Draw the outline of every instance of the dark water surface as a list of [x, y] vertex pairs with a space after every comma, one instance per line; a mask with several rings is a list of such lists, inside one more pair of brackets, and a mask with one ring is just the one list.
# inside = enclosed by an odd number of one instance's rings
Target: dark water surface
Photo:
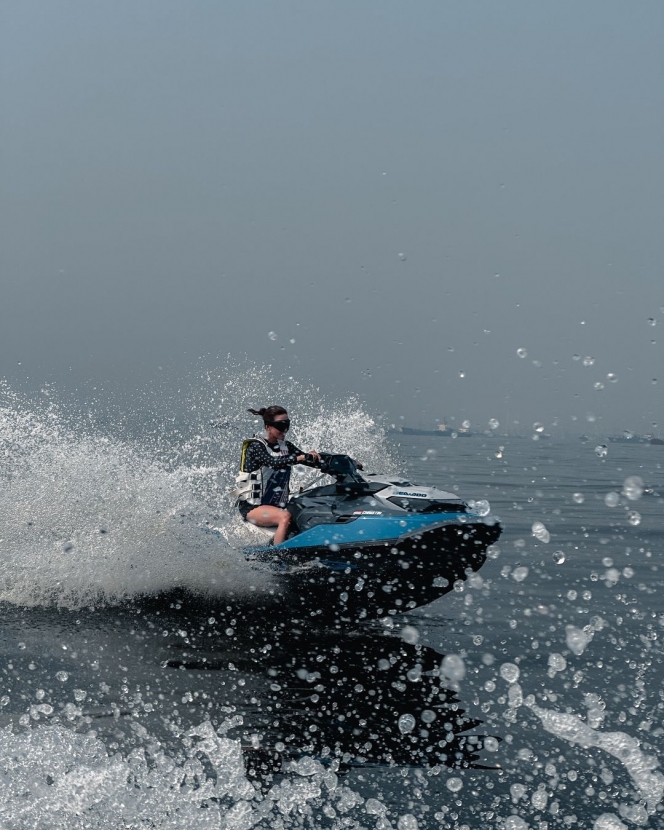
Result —
[[[16, 571], [4, 568], [0, 769], [0, 828], [158, 827], [197, 828], [301, 827], [414, 828], [615, 828], [664, 826], [664, 773], [661, 768], [664, 704], [663, 499], [664, 446], [612, 444], [601, 458], [592, 442], [504, 438], [492, 435], [461, 440], [414, 437], [394, 448], [412, 481], [458, 489], [461, 498], [487, 498], [506, 531], [484, 567], [452, 593], [425, 609], [353, 630], [318, 630], [290, 621], [287, 607], [273, 619], [256, 619], [218, 594], [207, 599], [174, 592], [117, 605], [102, 601], [69, 608], [9, 600]], [[51, 568], [56, 587], [59, 568], [44, 555], [24, 568]], [[186, 535], [172, 551], [173, 562], [186, 560]], [[128, 519], [127, 546], [134, 532]]]

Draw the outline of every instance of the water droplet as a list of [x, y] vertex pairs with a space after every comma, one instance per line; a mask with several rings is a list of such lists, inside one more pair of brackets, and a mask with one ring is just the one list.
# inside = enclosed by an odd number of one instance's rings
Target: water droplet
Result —
[[558, 672], [564, 671], [567, 666], [567, 661], [560, 653], [551, 653], [548, 658], [549, 676], [553, 676]]
[[657, 322], [657, 321], [655, 318], [651, 317], [649, 318], [648, 319], [648, 324], [651, 326], [655, 326]]
[[625, 480], [623, 485], [622, 492], [630, 501], [636, 501], [642, 496], [644, 489], [644, 481], [638, 476], [628, 476]]
[[579, 492], [575, 492], [572, 497], [574, 502], [578, 504], [582, 504], [585, 500], [585, 498], [584, 494]]
[[447, 779], [446, 784], [447, 788], [452, 792], [458, 792], [463, 788], [463, 783], [461, 779], [457, 777], [452, 777]]
[[410, 714], [404, 714], [399, 717], [398, 722], [398, 728], [402, 734], [406, 734], [412, 732], [415, 727], [416, 723], [415, 718]]
[[603, 383], [598, 381], [594, 383], [593, 388], [598, 391], [604, 389], [604, 385]]
[[507, 682], [511, 684], [518, 681], [520, 674], [520, 670], [518, 666], [512, 663], [503, 663], [500, 667], [500, 676]]
[[608, 373], [607, 376], [607, 380], [612, 383], [616, 383], [618, 380], [618, 376], [614, 373]]
[[69, 676], [67, 672], [63, 671], [58, 671], [55, 676], [58, 680], [62, 682], [66, 682]]
[[532, 524], [532, 535], [540, 541], [547, 543], [550, 541], [550, 534], [545, 525], [541, 522], [537, 521]]
[[641, 514], [636, 511], [629, 511], [627, 515], [627, 519], [630, 525], [635, 526], [640, 524], [642, 519]]
[[491, 418], [488, 423], [490, 428], [493, 430], [497, 429], [500, 425], [499, 421], [495, 418]]
[[[387, 809], [385, 805], [377, 799], [369, 798], [365, 803], [365, 810], [370, 815], [382, 816], [386, 813]], [[282, 748], [277, 751], [282, 751], [285, 749], [285, 745], [281, 744]]]
[[277, 339], [277, 335], [274, 331], [270, 331], [269, 333], [268, 331], [268, 338], [273, 341], [274, 341]]
[[398, 253], [398, 259], [399, 257], [400, 261], [406, 261], [407, 258], [405, 253], [401, 252]]
[[594, 358], [590, 356], [586, 356], [585, 358], [584, 356], [582, 363], [584, 367], [588, 367], [592, 366], [596, 362]]
[[556, 565], [560, 565], [564, 563], [566, 558], [564, 552], [559, 550], [560, 551], [555, 551], [552, 555], [553, 560]]
[[605, 504], [609, 507], [616, 507], [620, 501], [620, 497], [618, 493], [613, 491], [606, 494], [604, 498]]
[[451, 654], [445, 656], [441, 663], [440, 670], [441, 676], [450, 681], [457, 683], [463, 680], [466, 674], [466, 666], [463, 658], [458, 655]]
[[471, 423], [470, 420], [464, 420], [462, 423], [462, 428], [466, 430], [470, 428], [471, 427]]
[[608, 568], [604, 574], [602, 578], [603, 578], [607, 587], [612, 587], [617, 584], [620, 578], [620, 572], [615, 568]]
[[525, 566], [519, 566], [512, 571], [511, 575], [514, 580], [519, 583], [524, 581], [527, 577], [529, 572], [529, 568]]
[[566, 628], [566, 645], [575, 656], [580, 656], [593, 638], [593, 632], [589, 630], [585, 630], [569, 624]]
[[415, 645], [419, 640], [420, 634], [417, 628], [413, 626], [408, 625], [404, 625], [401, 630], [401, 638], [407, 643], [411, 645]]
[[490, 503], [486, 500], [478, 500], [473, 502], [472, 508], [473, 512], [482, 517], [487, 516], [490, 512]]
[[599, 458], [604, 458], [608, 455], [608, 448], [605, 444], [601, 444], [595, 447], [595, 452]]
[[295, 338], [291, 338], [289, 341], [290, 344], [295, 344], [296, 341]]
[[536, 433], [543, 433], [544, 431], [544, 425], [538, 422], [533, 423], [533, 428]]
[[524, 348], [518, 348], [516, 352], [519, 357], [522, 358], [526, 358], [527, 356], [527, 350]]
[[579, 354], [574, 354], [572, 358], [575, 361], [579, 361], [581, 358]]

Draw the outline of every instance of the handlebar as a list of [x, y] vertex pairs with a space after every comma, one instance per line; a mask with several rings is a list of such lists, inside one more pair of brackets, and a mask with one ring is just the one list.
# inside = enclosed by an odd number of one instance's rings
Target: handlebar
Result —
[[358, 467], [356, 463], [350, 456], [342, 454], [320, 453], [321, 460], [320, 465], [321, 471], [336, 478], [338, 482], [350, 481], [359, 482], [365, 481], [358, 472]]

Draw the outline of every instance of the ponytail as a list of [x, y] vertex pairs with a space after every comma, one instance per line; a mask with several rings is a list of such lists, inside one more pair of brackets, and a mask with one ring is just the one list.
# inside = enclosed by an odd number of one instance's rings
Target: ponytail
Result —
[[275, 405], [268, 407], [264, 407], [257, 410], [250, 408], [247, 411], [253, 415], [261, 417], [265, 423], [267, 421], [272, 421], [276, 415], [287, 414], [287, 410], [280, 406]]

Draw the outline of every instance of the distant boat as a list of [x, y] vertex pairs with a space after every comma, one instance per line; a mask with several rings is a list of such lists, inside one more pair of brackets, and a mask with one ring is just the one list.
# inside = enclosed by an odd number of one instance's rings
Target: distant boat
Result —
[[664, 445], [664, 439], [655, 437], [651, 437], [650, 440], [650, 444], [655, 445]]
[[641, 444], [649, 443], [651, 439], [645, 436], [636, 435], [630, 431], [626, 430], [620, 435], [612, 436], [608, 436], [608, 440], [613, 443], [618, 443]]

